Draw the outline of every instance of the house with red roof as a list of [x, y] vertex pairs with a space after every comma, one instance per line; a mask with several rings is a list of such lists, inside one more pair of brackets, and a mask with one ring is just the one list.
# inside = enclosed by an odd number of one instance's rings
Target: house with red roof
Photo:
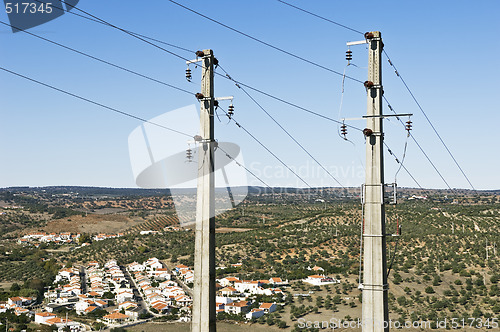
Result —
[[103, 317], [103, 320], [109, 324], [120, 324], [126, 321], [130, 320], [130, 317], [126, 315], [119, 312], [114, 312]]
[[249, 308], [249, 303], [246, 301], [241, 301], [239, 302], [235, 302], [228, 304], [225, 305], [225, 312], [235, 314], [246, 313], [250, 311]]
[[266, 313], [271, 313], [277, 310], [277, 306], [276, 303], [262, 303], [259, 308], [260, 309], [264, 311]]

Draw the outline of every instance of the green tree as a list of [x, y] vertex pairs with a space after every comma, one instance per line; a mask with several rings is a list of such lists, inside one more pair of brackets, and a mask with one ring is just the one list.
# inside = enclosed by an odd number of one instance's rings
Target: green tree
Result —
[[425, 288], [425, 292], [428, 294], [432, 294], [435, 293], [435, 292], [432, 286], [429, 286]]

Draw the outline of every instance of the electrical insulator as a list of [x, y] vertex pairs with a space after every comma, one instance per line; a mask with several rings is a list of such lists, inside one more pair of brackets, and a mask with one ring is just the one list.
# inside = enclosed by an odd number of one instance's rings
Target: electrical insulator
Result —
[[233, 116], [234, 112], [234, 107], [231, 103], [228, 108], [228, 117], [231, 118]]
[[344, 124], [342, 124], [341, 127], [341, 133], [344, 137], [344, 139], [346, 139], [347, 131], [347, 126]]
[[412, 127], [412, 120], [411, 122], [410, 120], [406, 122], [406, 129], [409, 133], [411, 131]]
[[189, 147], [186, 151], [186, 156], [187, 162], [192, 162], [193, 158], [192, 151]]
[[188, 67], [186, 70], [186, 77], [187, 81], [191, 82], [192, 77], [191, 72], [191, 71]]
[[348, 62], [352, 60], [352, 52], [351, 50], [347, 50], [346, 53], [346, 59]]

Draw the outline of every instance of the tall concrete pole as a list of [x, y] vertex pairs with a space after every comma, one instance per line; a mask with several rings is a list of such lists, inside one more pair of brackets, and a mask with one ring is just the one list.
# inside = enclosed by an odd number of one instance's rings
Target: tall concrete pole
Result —
[[199, 152], [199, 167], [197, 191], [196, 229], [195, 240], [194, 292], [193, 305], [192, 332], [216, 332], [216, 325], [215, 252], [215, 227], [214, 164], [214, 58], [212, 50], [204, 50], [202, 60], [201, 104], [200, 111], [200, 133], [201, 139]]
[[375, 31], [365, 35], [369, 45], [368, 81], [364, 83], [368, 93], [367, 122], [367, 127], [364, 131], [366, 138], [366, 182], [364, 188], [364, 212], [365, 224], [363, 236], [364, 252], [363, 284], [362, 297], [362, 320], [364, 332], [372, 332], [389, 331], [388, 324], [388, 296], [385, 226], [384, 184], [382, 108], [382, 84], [381, 73], [382, 67], [381, 56], [383, 45], [380, 32]]

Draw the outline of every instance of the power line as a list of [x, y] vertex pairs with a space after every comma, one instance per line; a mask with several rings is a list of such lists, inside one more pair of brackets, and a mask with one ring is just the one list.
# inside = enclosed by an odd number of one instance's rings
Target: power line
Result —
[[[290, 102], [282, 98], [266, 92], [237, 80], [233, 79], [229, 74], [224, 75], [216, 72], [217, 75], [222, 76], [229, 80], [233, 81], [238, 88], [242, 86], [252, 90], [268, 97], [295, 108], [311, 114], [321, 118], [338, 124], [342, 124], [342, 122], [321, 114], [313, 111], [297, 104]], [[363, 130], [351, 125], [346, 125], [346, 126], [359, 131]]]
[[[278, 51], [305, 62], [338, 75], [342, 76], [343, 74], [339, 72], [315, 62], [276, 46], [243, 32], [219, 21], [211, 18], [201, 13], [181, 4], [177, 2], [172, 0], [167, 0], [172, 3], [193, 13], [208, 20], [226, 28], [230, 30], [246, 37], [266, 46], [274, 49]], [[364, 82], [352, 77], [348, 76], [346, 77], [350, 79], [359, 83], [363, 83]]]
[[[400, 74], [387, 53], [384, 48], [383, 52], [387, 58], [390, 65], [394, 67], [396, 75], [398, 76], [404, 85], [414, 101], [417, 105], [420, 110], [447, 151], [473, 190], [476, 191], [476, 190], [460, 165], [434, 126], [413, 93], [403, 78]], [[362, 32], [319, 15], [306, 10], [300, 7], [291, 4], [282, 0], [276, 0], [279, 2], [289, 6], [303, 12], [328, 22], [352, 31], [358, 33], [363, 34]], [[419, 147], [429, 161], [449, 188], [452, 189], [449, 185], [444, 179], [437, 169], [420, 146], [413, 136], [411, 137]]]
[[347, 26], [324, 17], [306, 10], [297, 6], [291, 4], [287, 2], [280, 0], [276, 0], [279, 2], [296, 9], [323, 20], [354, 32], [364, 35], [364, 33], [360, 31]]
[[396, 74], [400, 79], [403, 84], [420, 110], [431, 127], [453, 160], [456, 165], [459, 169], [473, 190], [477, 192], [475, 188], [452, 153], [444, 141], [431, 121], [422, 107], [409, 87], [391, 60], [389, 56], [385, 50], [383, 52], [387, 58], [389, 63], [394, 69]]
[[403, 164], [404, 163], [400, 162], [396, 155], [392, 151], [386, 142], [384, 140], [384, 145], [385, 145], [390, 155], [392, 155], [395, 159], [395, 160], [408, 174], [419, 187], [419, 188], [423, 190], [422, 186], [419, 183], [415, 178]]
[[[170, 54], [185, 61], [188, 61], [188, 59], [184, 57], [166, 49], [154, 43], [147, 40], [147, 39], [142, 37], [137, 34], [136, 34], [124, 29], [110, 23], [105, 20], [93, 15], [88, 12], [71, 5], [67, 3], [67, 5], [69, 5], [74, 9], [87, 15], [94, 19], [99, 21], [106, 25], [123, 32], [129, 35], [150, 45], [161, 50]], [[37, 0], [35, 0], [39, 2], [41, 1]]]
[[162, 128], [191, 138], [194, 136], [189, 134], [188, 134], [162, 125], [145, 119], [123, 111], [121, 111], [115, 108], [110, 107], [100, 103], [64, 90], [43, 82], [37, 80], [18, 73], [10, 70], [0, 66], [0, 70], [2, 70], [9, 73], [22, 78], [46, 87], [73, 97], [87, 102], [106, 109], [125, 116]]
[[311, 189], [313, 189], [312, 186], [299, 175], [294, 171], [281, 159], [273, 152], [263, 143], [248, 130], [239, 123], [234, 119], [234, 116], [230, 116], [227, 111], [220, 107], [219, 107], [231, 121], [232, 121], [240, 128], [244, 131], [253, 139], [260, 145], [276, 159], [293, 174]]
[[[76, 7], [72, 6], [75, 9], [93, 18], [91, 18], [71, 12], [68, 12], [80, 17], [105, 25], [112, 27], [183, 60], [188, 61], [187, 59], [177, 54], [146, 40], [149, 39], [172, 47], [191, 52], [190, 50], [121, 28], [110, 23]], [[313, 62], [277, 47], [230, 27], [222, 23], [171, 0], [169, 1], [190, 11], [207, 19], [272, 48], [299, 59], [334, 73], [358, 82], [363, 84], [363, 82]], [[188, 91], [122, 67], [53, 41], [31, 33], [23, 31], [33, 36], [93, 59], [120, 69], [178, 90], [193, 95]], [[327, 120], [339, 123], [341, 122], [312, 111], [241, 82], [234, 80], [226, 73], [227, 75], [217, 74], [233, 81], [240, 89], [243, 86], [274, 99]], [[97, 105], [139, 120], [163, 127], [163, 126], [150, 122], [146, 120], [87, 99], [22, 75], [8, 70], [4, 68], [0, 68], [3, 70], [45, 86]], [[163, 128], [191, 137], [192, 136], [167, 127]], [[242, 127], [244, 130], [265, 148], [268, 149], [250, 133], [246, 129]], [[262, 108], [244, 89], [242, 89], [258, 106]], [[329, 20], [333, 23], [344, 27], [350, 29], [350, 28]], [[362, 129], [347, 125], [352, 128], [361, 131]], [[292, 173], [297, 174], [284, 164]], [[303, 148], [292, 136], [291, 138]], [[268, 150], [273, 155], [279, 160], [275, 154]], [[3, 22], [0, 22], [5, 25], [12, 26]], [[310, 187], [302, 178], [301, 180]], [[306, 150], [305, 151], [316, 161]], [[278, 0], [288, 5], [288, 3]], [[335, 178], [334, 179], [342, 186]], [[361, 33], [360, 31], [353, 31]], [[285, 131], [289, 136], [291, 135]], [[40, 2], [39, 0], [34, 1]], [[284, 128], [280, 125], [283, 130]]]
[[222, 148], [218, 144], [217, 149], [220, 149], [224, 154], [225, 152], [226, 157], [234, 161], [236, 164], [237, 165], [243, 168], [250, 174], [257, 179], [266, 186], [270, 189], [273, 194], [275, 193], [274, 189], [271, 187], [263, 180], [259, 177], [253, 172], [251, 171], [246, 167], [242, 164], [240, 163]]
[[[248, 93], [245, 89], [240, 87], [240, 88], [258, 107], [277, 125], [310, 157], [336, 182], [344, 189], [346, 188], [326, 169], [301, 143], [297, 141], [298, 140], [278, 122], [269, 112]], [[223, 67], [219, 65], [219, 68], [229, 77], [231, 77]]]
[[[107, 61], [78, 50], [64, 45], [49, 39], [40, 36], [24, 30], [20, 30], [23, 32], [32, 36], [53, 44], [92, 59], [119, 69], [138, 76], [152, 81], [186, 93], [193, 96], [196, 94], [184, 89], [167, 83], [151, 77], [145, 75], [126, 68]], [[2, 21], [0, 23], [14, 28], [18, 30], [18, 28]]]
[[[236, 81], [230, 77], [227, 71], [225, 76], [220, 74], [219, 75], [231, 80], [240, 88], [274, 121], [293, 139], [312, 159], [316, 162], [342, 187], [344, 186], [315, 158], [261, 106], [247, 91], [240, 87], [243, 86], [256, 91], [283, 102], [316, 115], [335, 122], [339, 122], [296, 105], [252, 87], [241, 82]], [[0, 21], [4, 25], [9, 26], [24, 32], [25, 33], [76, 53], [125, 71], [167, 86], [192, 95], [194, 94], [189, 91], [158, 80], [104, 60], [83, 52], [48, 39], [18, 28], [4, 22]], [[148, 122], [148, 121], [120, 111], [113, 109], [101, 104], [54, 87], [36, 80], [27, 77], [7, 70], [8, 69], [1, 68], [11, 73], [53, 89], [68, 94], [72, 96], [95, 104], [126, 115], [133, 117], [142, 121]], [[266, 149], [296, 176], [298, 175], [285, 164], [273, 153], [254, 136], [244, 128], [243, 129]], [[126, 32], [126, 30], [112, 25], [103, 20], [96, 18], [105, 24]], [[311, 187], [306, 181], [299, 177], [305, 184]], [[174, 54], [178, 57], [182, 58], [181, 56]], [[87, 14], [96, 17], [86, 12], [85, 12]], [[166, 129], [175, 130], [165, 127]], [[154, 44], [148, 42], [148, 44]], [[78, 16], [85, 17], [80, 15]]]
[[[76, 7], [72, 6], [73, 8], [90, 16], [91, 18], [71, 12], [68, 12], [78, 16], [115, 28], [151, 45], [183, 60], [188, 61], [187, 59], [175, 53], [165, 49], [153, 43], [146, 40], [147, 39], [153, 40], [179, 49], [191, 52], [190, 50], [149, 37], [133, 32], [124, 29], [116, 26], [87, 12]], [[344, 76], [344, 74], [318, 64], [275, 46], [236, 29], [176, 2], [172, 0], [169, 1], [206, 19], [272, 48], [311, 64], [336, 74]], [[462, 173], [472, 188], [475, 189], [471, 182], [441, 137], [406, 83], [393, 64], [386, 51], [384, 49], [384, 53], [387, 57], [391, 66], [393, 66], [397, 75], [401, 80], [417, 105], [422, 112], [441, 142], [445, 147], [455, 163]], [[227, 78], [240, 85], [244, 86], [257, 92], [284, 103], [312, 114], [334, 122], [340, 123], [340, 122], [304, 108], [241, 82], [234, 80], [226, 74]], [[282, 3], [306, 13], [352, 31], [362, 34], [362, 32], [341, 24], [293, 5], [281, 0], [276, 0]], [[412, 138], [450, 190], [451, 188], [448, 183], [437, 169], [420, 145], [412, 134]], [[119, 68], [133, 73], [142, 77], [142, 74], [136, 73], [112, 64], [107, 63]], [[363, 82], [349, 76], [345, 77], [358, 82], [363, 84]], [[162, 84], [178, 89], [177, 87], [169, 85], [163, 82], [152, 79]], [[350, 127], [358, 130], [362, 129], [347, 125]], [[183, 92], [192, 93], [182, 89]], [[144, 77], [150, 79], [149, 77], [143, 76]]]
[[[443, 181], [450, 190], [453, 190], [445, 179], [444, 177], [421, 146], [413, 135], [410, 132], [410, 136], [420, 150]], [[388, 108], [395, 114], [397, 114], [385, 96], [383, 96], [384, 99], [388, 105]], [[405, 125], [402, 120], [398, 117], [397, 118], [402, 125], [405, 126]]]
[[[131, 31], [127, 29], [122, 29], [130, 34], [131, 34], [150, 40], [175, 48], [188, 52], [192, 53], [196, 52], [186, 48], [163, 41], [146, 35]], [[104, 25], [109, 26], [109, 24], [99, 20], [100, 19], [96, 19], [76, 13], [73, 11], [66, 11], [66, 9], [59, 7], [52, 3], [51, 5], [54, 9], [55, 8], [59, 9], [73, 15]], [[33, 0], [42, 3], [46, 3], [40, 0]], [[74, 8], [78, 10], [80, 10], [79, 9], [73, 6], [72, 7]], [[65, 4], [71, 6], [71, 4], [67, 3]]]
[[[254, 87], [239, 81], [234, 80], [230, 76], [215, 72], [215, 74], [226, 79], [233, 81], [238, 87], [243, 86], [254, 91], [298, 109], [309, 113], [329, 121], [341, 124], [343, 123], [339, 121], [310, 110], [304, 107], [298, 105]], [[76, 7], [73, 8], [86, 14], [94, 18], [94, 19], [72, 12], [68, 12], [83, 18], [85, 18], [104, 25], [112, 27], [128, 34], [144, 42], [185, 61], [189, 61], [187, 58], [165, 49], [155, 44], [143, 39], [144, 38], [155, 39], [132, 32], [114, 25], [110, 23]], [[53, 43], [65, 48], [69, 49], [86, 56], [93, 57], [82, 52], [78, 51], [54, 42]], [[171, 44], [160, 41], [157, 41], [162, 43], [188, 51], [187, 49]], [[354, 130], [362, 131], [362, 129], [350, 125], [346, 125]], [[345, 76], [358, 82], [363, 83], [362, 81], [354, 79], [348, 76]], [[32, 35], [51, 42], [51, 41], [30, 33]], [[168, 85], [163, 82], [159, 81], [158, 83]], [[97, 60], [103, 62], [99, 59], [95, 58]], [[338, 73], [343, 76], [345, 74]], [[39, 2], [41, 0], [34, 0]], [[136, 37], [138, 36], [143, 37], [143, 38]], [[107, 63], [109, 64], [114, 66], [113, 64]], [[141, 76], [143, 74], [137, 74]], [[178, 87], [170, 86], [176, 88]], [[147, 77], [145, 78], [152, 79]], [[138, 73], [132, 72], [136, 74]]]

